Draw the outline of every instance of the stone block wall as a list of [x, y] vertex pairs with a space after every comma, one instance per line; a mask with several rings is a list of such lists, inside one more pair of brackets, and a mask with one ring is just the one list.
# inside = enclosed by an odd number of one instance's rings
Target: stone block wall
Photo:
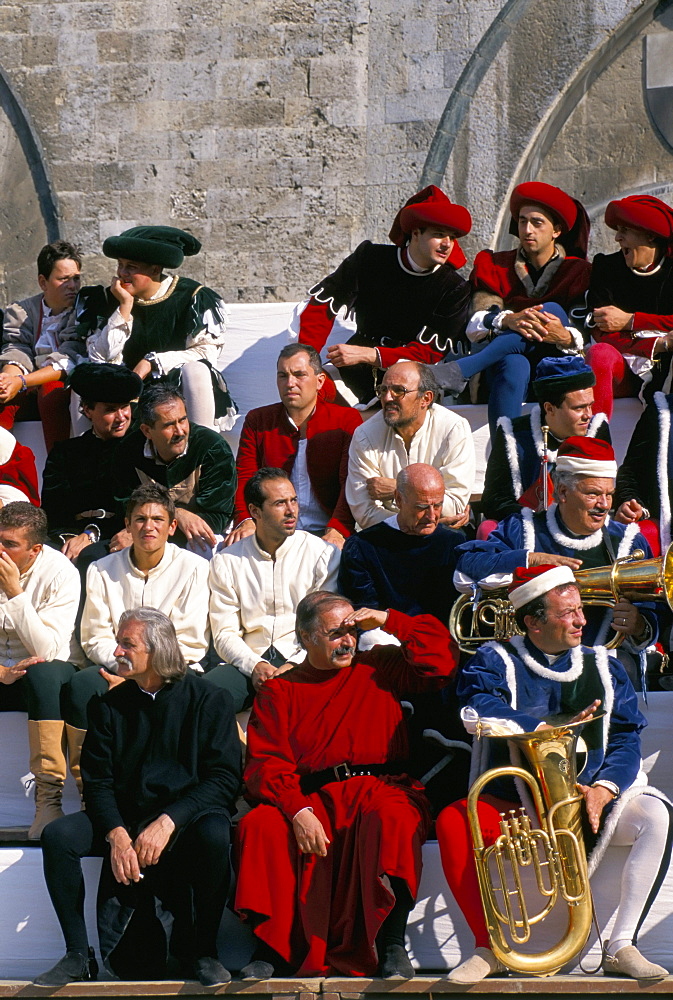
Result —
[[[663, 5], [645, 0], [463, 0], [153, 0], [34, 0], [0, 4], [0, 74], [25, 115], [49, 188], [38, 192], [5, 97], [0, 122], [4, 203], [0, 210], [0, 299], [5, 300], [34, 291], [34, 259], [47, 234], [48, 201], [60, 235], [81, 243], [86, 253], [86, 281], [108, 281], [113, 266], [99, 254], [103, 238], [136, 223], [164, 223], [186, 228], [202, 239], [204, 251], [185, 265], [184, 272], [219, 289], [229, 301], [295, 300], [365, 237], [384, 241], [397, 207], [424, 182], [433, 181], [470, 207], [476, 222], [467, 252], [504, 240], [502, 206], [512, 182], [537, 177], [561, 184], [599, 206], [613, 190], [670, 179], [671, 154], [655, 136], [643, 106], [638, 77], [644, 32], [670, 30]], [[567, 108], [568, 88], [593, 58], [597, 65], [578, 100]], [[557, 119], [555, 146], [535, 158], [539, 132], [549, 117]], [[615, 46], [614, 59], [599, 56], [631, 21], [635, 36]]]

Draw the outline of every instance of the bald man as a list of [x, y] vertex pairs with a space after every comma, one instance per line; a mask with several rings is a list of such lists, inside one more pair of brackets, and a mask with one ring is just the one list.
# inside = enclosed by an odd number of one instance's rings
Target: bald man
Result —
[[408, 361], [394, 364], [386, 372], [376, 391], [382, 406], [382, 410], [355, 429], [350, 446], [346, 498], [356, 521], [364, 529], [383, 521], [398, 511], [394, 498], [397, 474], [407, 466], [422, 462], [434, 467], [440, 472], [444, 484], [442, 515], [444, 522], [460, 528], [469, 520], [467, 509], [475, 478], [475, 450], [470, 426], [466, 419], [436, 403], [440, 393], [433, 367], [419, 362]]

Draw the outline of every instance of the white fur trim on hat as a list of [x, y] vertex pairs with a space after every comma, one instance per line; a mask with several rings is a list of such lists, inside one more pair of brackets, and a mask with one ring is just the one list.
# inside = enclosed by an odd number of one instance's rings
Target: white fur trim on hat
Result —
[[536, 598], [545, 594], [556, 587], [566, 583], [571, 584], [576, 583], [573, 571], [567, 566], [555, 566], [509, 592], [509, 599], [516, 610]]
[[617, 474], [617, 465], [616, 461], [604, 461], [564, 455], [558, 457], [556, 463], [556, 471], [585, 476], [589, 476], [615, 479]]

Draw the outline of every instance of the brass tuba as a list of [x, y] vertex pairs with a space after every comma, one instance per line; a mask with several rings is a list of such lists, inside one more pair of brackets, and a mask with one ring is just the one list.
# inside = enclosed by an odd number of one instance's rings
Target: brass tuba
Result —
[[[495, 767], [477, 778], [468, 794], [468, 814], [480, 890], [492, 950], [497, 958], [512, 971], [540, 976], [552, 976], [582, 951], [590, 933], [593, 911], [581, 825], [582, 795], [576, 786], [575, 749], [582, 723], [573, 723], [550, 729], [504, 737], [515, 744], [525, 756], [532, 771], [516, 766]], [[485, 848], [478, 818], [477, 801], [485, 785], [504, 775], [521, 779], [528, 785], [539, 820], [539, 828], [532, 828], [530, 819], [524, 808], [500, 816], [500, 835], [492, 846]], [[542, 921], [562, 898], [567, 907], [567, 927], [558, 944], [546, 951], [530, 953], [516, 949], [530, 940], [532, 927]], [[520, 873], [521, 867], [532, 867], [542, 903], [539, 912], [529, 915]]]
[[[663, 556], [645, 560], [643, 550], [636, 550], [629, 556], [616, 560], [612, 565], [575, 571], [575, 576], [583, 602], [589, 605], [610, 607], [620, 599], [635, 601], [665, 601], [673, 610], [673, 544]], [[462, 594], [454, 604], [449, 617], [449, 631], [462, 650], [472, 653], [488, 640], [506, 641], [514, 635], [523, 634], [516, 624], [513, 607], [508, 599], [506, 587], [483, 592], [477, 599], [474, 595]], [[623, 639], [620, 632], [606, 644], [608, 648], [616, 648]]]

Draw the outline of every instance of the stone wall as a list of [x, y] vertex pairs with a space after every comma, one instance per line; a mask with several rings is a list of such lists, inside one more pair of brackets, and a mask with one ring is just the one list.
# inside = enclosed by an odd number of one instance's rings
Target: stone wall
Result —
[[[156, 0], [150, 5], [131, 0], [34, 0], [0, 4], [0, 68], [38, 151], [30, 153], [16, 135], [16, 112], [0, 115], [4, 203], [0, 211], [0, 299], [34, 291], [34, 258], [51, 225], [85, 247], [87, 281], [107, 280], [113, 268], [99, 253], [103, 238], [135, 223], [165, 223], [187, 228], [203, 241], [204, 250], [183, 271], [219, 289], [231, 301], [294, 300], [365, 237], [384, 240], [398, 205], [422, 183], [437, 182], [470, 207], [476, 224], [466, 250], [505, 241], [502, 208], [513, 181], [538, 177], [562, 184], [599, 207], [615, 192], [671, 181], [671, 153], [655, 135], [644, 107], [640, 80], [643, 34], [669, 31], [665, 4], [641, 0], [399, 0]], [[35, 179], [35, 157], [45, 172], [41, 190]]]

